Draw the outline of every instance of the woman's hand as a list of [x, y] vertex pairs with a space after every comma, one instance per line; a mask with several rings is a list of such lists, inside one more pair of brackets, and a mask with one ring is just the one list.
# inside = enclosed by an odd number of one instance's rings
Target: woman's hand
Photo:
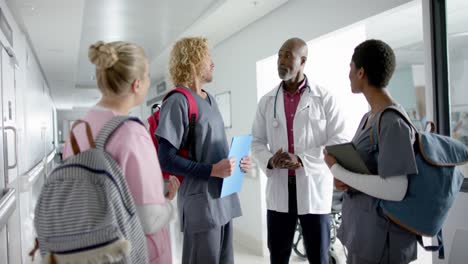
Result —
[[337, 163], [336, 158], [328, 154], [328, 153], [325, 148], [323, 151], [324, 156], [324, 160], [328, 167], [330, 168], [335, 164]]
[[176, 176], [171, 175], [169, 178], [168, 185], [168, 191], [165, 196], [167, 200], [173, 200], [176, 195], [178, 190], [180, 186], [180, 183]]
[[242, 158], [240, 162], [240, 167], [243, 173], [246, 173], [250, 171], [252, 167], [252, 161], [250, 157], [248, 156], [246, 156]]
[[349, 186], [344, 183], [338, 179], [336, 178], [334, 178], [334, 181], [335, 187], [337, 190], [344, 191], [350, 188], [349, 187]]

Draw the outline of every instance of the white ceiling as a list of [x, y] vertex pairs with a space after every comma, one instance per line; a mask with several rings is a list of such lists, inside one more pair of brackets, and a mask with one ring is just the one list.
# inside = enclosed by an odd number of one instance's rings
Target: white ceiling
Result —
[[[172, 43], [183, 36], [207, 36], [212, 47], [283, 4], [289, 0], [130, 0], [5, 0], [21, 26], [28, 35], [49, 83], [54, 101], [59, 109], [90, 106], [96, 102], [100, 96], [93, 79], [94, 69], [87, 59], [88, 46], [98, 40], [110, 41], [115, 40], [126, 40], [136, 42], [144, 47], [151, 61], [150, 69], [153, 80], [159, 80], [165, 76], [167, 71], [167, 59]], [[416, 0], [382, 15], [377, 15], [361, 22], [365, 24], [368, 37], [382, 39], [388, 42], [396, 51], [399, 66], [424, 63], [424, 50], [422, 30], [422, 15], [421, 0]], [[457, 49], [468, 42], [468, 0], [449, 0], [447, 8], [449, 43], [450, 49]]]
[[51, 89], [53, 99], [58, 109], [65, 109], [75, 107], [86, 107], [94, 104], [100, 98], [94, 79], [94, 69], [87, 59], [88, 46], [99, 40], [109, 41], [118, 40], [132, 41], [144, 47], [151, 62], [151, 71], [153, 79], [160, 79], [165, 75], [167, 58], [171, 44], [182, 36], [193, 35], [202, 35], [207, 37], [212, 47], [289, 0], [136, 0], [6, 0], [18, 22], [29, 37]]

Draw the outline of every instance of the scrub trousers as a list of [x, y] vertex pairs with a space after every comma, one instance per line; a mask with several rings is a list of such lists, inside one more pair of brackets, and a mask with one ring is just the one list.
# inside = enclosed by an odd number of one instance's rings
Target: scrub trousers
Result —
[[232, 230], [232, 220], [225, 225], [213, 228], [205, 232], [193, 233], [184, 232], [183, 243], [182, 264], [234, 264], [234, 258], [232, 241], [233, 237]]
[[388, 233], [385, 246], [380, 260], [381, 261], [369, 261], [363, 258], [352, 252], [349, 252], [347, 260], [347, 264], [407, 264], [417, 259], [417, 245], [416, 240], [405, 240], [405, 244], [399, 244], [394, 242], [393, 245], [389, 239]]

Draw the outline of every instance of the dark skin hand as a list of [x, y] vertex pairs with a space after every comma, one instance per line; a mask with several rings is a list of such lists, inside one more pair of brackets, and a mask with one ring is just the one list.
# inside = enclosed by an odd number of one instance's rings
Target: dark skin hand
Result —
[[279, 149], [273, 156], [270, 160], [269, 163], [270, 167], [274, 169], [289, 169], [293, 170], [298, 169], [302, 167], [302, 165], [297, 156], [293, 154], [286, 152], [285, 152], [281, 149]]
[[[330, 169], [335, 163], [337, 163], [336, 158], [328, 154], [328, 153], [325, 148], [323, 152], [325, 162]], [[338, 179], [336, 178], [334, 178], [334, 180], [335, 186], [337, 190], [341, 190], [343, 191], [349, 189], [349, 186], [344, 183]]]

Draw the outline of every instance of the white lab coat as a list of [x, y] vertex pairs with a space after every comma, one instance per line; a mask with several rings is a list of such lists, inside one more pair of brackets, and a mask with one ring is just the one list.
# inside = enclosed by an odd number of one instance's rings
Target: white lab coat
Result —
[[[309, 83], [311, 89], [306, 88], [302, 95], [295, 114], [293, 123], [294, 135], [294, 152], [302, 160], [303, 168], [296, 170], [297, 204], [298, 214], [323, 214], [330, 213], [331, 209], [333, 189], [333, 177], [331, 173], [323, 159], [323, 146], [347, 142], [344, 133], [344, 117], [338, 110], [335, 99], [323, 88]], [[275, 152], [281, 148], [286, 152], [288, 148], [288, 142], [283, 94], [283, 89], [279, 90], [276, 107], [278, 127], [273, 127], [275, 94], [280, 87], [278, 86], [260, 99], [252, 131], [253, 136], [252, 149], [252, 154], [260, 167], [268, 177], [266, 191], [267, 209], [279, 212], [288, 212], [288, 169], [267, 169], [268, 162]]]

